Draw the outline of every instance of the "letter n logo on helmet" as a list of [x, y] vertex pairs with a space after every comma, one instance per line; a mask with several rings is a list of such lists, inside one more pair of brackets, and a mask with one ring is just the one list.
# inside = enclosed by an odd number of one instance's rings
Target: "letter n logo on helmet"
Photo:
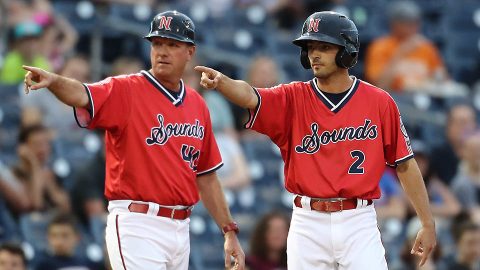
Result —
[[172, 19], [172, 17], [161, 16], [160, 19], [158, 29], [160, 29], [171, 30], [170, 26]]
[[313, 18], [311, 19], [310, 20], [308, 28], [308, 32], [316, 32], [320, 31], [318, 29], [319, 23], [321, 19], [316, 18], [316, 19]]

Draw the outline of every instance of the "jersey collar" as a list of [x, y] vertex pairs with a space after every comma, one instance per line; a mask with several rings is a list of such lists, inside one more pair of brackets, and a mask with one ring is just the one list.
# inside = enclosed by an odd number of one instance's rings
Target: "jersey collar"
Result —
[[148, 81], [158, 90], [166, 97], [171, 101], [174, 106], [179, 106], [184, 101], [186, 92], [184, 83], [182, 79], [180, 79], [180, 92], [178, 96], [178, 98], [176, 98], [157, 80], [150, 72], [143, 70], [141, 72]]
[[341, 108], [343, 108], [351, 98], [357, 90], [360, 80], [353, 76], [351, 77], [355, 80], [354, 81], [351, 87], [348, 91], [344, 98], [337, 104], [336, 105], [327, 98], [322, 92], [319, 88], [315, 79], [315, 78], [310, 81], [310, 83], [314, 91], [317, 96], [330, 110], [331, 111], [335, 113], [339, 112]]

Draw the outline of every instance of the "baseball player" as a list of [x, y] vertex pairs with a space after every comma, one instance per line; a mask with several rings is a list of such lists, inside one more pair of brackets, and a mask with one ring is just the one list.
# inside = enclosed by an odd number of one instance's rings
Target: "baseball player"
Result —
[[232, 102], [249, 110], [252, 116], [245, 126], [267, 135], [280, 149], [285, 165], [285, 187], [293, 196], [293, 212], [287, 244], [288, 269], [387, 269], [384, 248], [381, 241], [372, 200], [380, 197], [379, 181], [386, 165], [395, 166], [402, 185], [414, 206], [423, 226], [418, 233], [412, 252], [420, 256], [422, 265], [436, 244], [435, 227], [429, 206], [426, 190], [410, 146], [410, 142], [394, 100], [385, 91], [349, 75], [347, 70], [357, 63], [359, 48], [358, 32], [355, 24], [344, 15], [333, 12], [317, 12], [308, 17], [303, 26], [302, 35], [292, 43], [301, 47], [301, 63], [307, 69], [313, 69], [314, 78], [306, 82], [293, 82], [266, 89], [257, 89], [240, 80], [234, 80], [211, 68], [199, 66], [194, 69], [202, 72], [201, 85], [206, 88], [215, 88]]
[[107, 249], [113, 269], [135, 270], [140, 269], [187, 269], [190, 249], [189, 236], [189, 219], [193, 206], [200, 198], [224, 234], [225, 240], [225, 267], [230, 268], [232, 255], [237, 269], [244, 269], [244, 255], [236, 235], [238, 227], [231, 217], [215, 171], [223, 165], [212, 130], [209, 113], [204, 101], [196, 91], [183, 83], [182, 77], [186, 64], [195, 54], [195, 31], [193, 21], [185, 15], [175, 11], [168, 11], [156, 15], [151, 23], [150, 32], [145, 38], [151, 42], [151, 69], [134, 74], [107, 78], [97, 83], [87, 84], [51, 73], [35, 67], [24, 67], [28, 72], [25, 77], [26, 92], [46, 87], [62, 102], [73, 107], [76, 120], [80, 127], [105, 129], [106, 157], [106, 180], [105, 195], [109, 201], [106, 234]]

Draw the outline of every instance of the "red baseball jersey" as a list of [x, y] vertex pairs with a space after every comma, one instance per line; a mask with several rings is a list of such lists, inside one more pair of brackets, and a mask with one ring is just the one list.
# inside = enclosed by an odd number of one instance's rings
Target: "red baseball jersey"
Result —
[[120, 200], [124, 199], [153, 202], [163, 205], [194, 205], [199, 199], [196, 183], [196, 177], [214, 171], [223, 165], [213, 133], [208, 109], [202, 97], [194, 90], [181, 83], [181, 90], [176, 98], [147, 70], [140, 73], [124, 76], [110, 77], [97, 83], [85, 85], [90, 101], [90, 110], [75, 108], [74, 112], [78, 123], [81, 127], [105, 129], [106, 159], [106, 175], [105, 196], [110, 200]]
[[400, 114], [395, 102], [387, 92], [355, 78], [354, 82], [344, 98], [336, 106], [319, 90], [315, 79], [307, 82], [295, 82], [266, 89], [255, 89], [259, 99], [258, 107], [254, 110], [250, 110], [250, 118], [247, 127], [269, 136], [280, 149], [284, 161], [285, 187], [291, 193], [317, 198], [352, 198], [375, 199], [380, 197], [379, 181], [385, 168], [385, 164], [393, 166], [414, 156], [407, 133], [402, 123]]

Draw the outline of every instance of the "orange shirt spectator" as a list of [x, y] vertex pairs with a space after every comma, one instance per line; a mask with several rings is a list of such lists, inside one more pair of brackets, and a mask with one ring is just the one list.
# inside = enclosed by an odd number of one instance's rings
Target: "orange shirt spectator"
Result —
[[410, 90], [421, 90], [427, 88], [433, 81], [446, 79], [446, 73], [442, 59], [435, 45], [419, 33], [420, 20], [421, 16], [420, 11], [414, 2], [408, 1], [396, 1], [391, 7], [389, 11], [391, 31], [389, 35], [380, 38], [371, 43], [367, 51], [365, 69], [365, 75], [367, 80], [387, 90], [397, 91]]
[[366, 61], [366, 78], [373, 83], [378, 83], [383, 74], [389, 69], [395, 70], [392, 75], [391, 82], [387, 89], [395, 91], [400, 91], [406, 88], [421, 87], [423, 81], [435, 77], [437, 70], [443, 69], [443, 62], [436, 47], [431, 42], [420, 36], [416, 36], [411, 40], [403, 42], [392, 36], [386, 36], [375, 41], [368, 49]]

